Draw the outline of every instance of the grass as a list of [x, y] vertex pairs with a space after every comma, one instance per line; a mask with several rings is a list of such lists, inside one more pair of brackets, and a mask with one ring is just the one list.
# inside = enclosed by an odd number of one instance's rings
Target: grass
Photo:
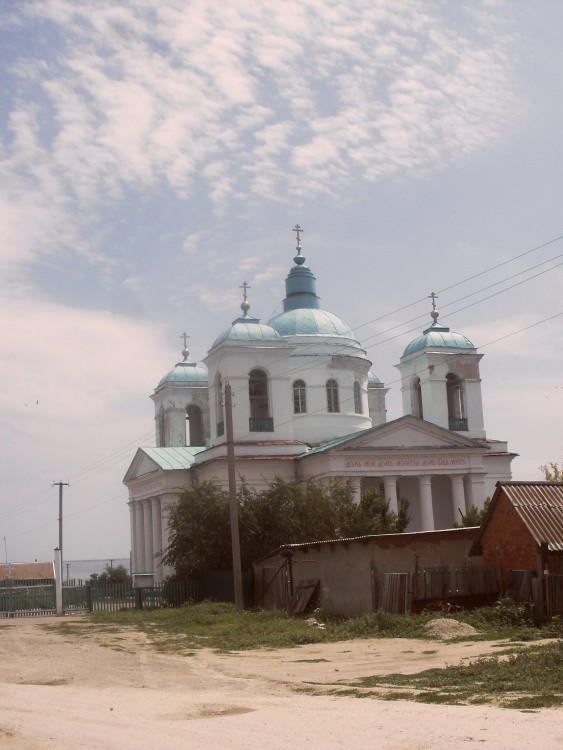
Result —
[[[162, 650], [179, 650], [206, 647], [220, 651], [234, 651], [258, 648], [283, 648], [306, 644], [341, 641], [358, 638], [396, 637], [429, 639], [424, 630], [426, 623], [437, 617], [436, 613], [425, 613], [414, 615], [400, 615], [379, 611], [348, 618], [331, 616], [319, 610], [315, 610], [315, 617], [325, 625], [324, 630], [306, 625], [307, 616], [292, 616], [281, 610], [248, 610], [237, 614], [232, 604], [206, 601], [198, 604], [187, 604], [181, 607], [150, 610], [127, 610], [119, 612], [95, 612], [90, 615], [90, 621], [107, 630], [112, 627], [132, 626], [144, 632]], [[501, 602], [498, 606], [454, 614], [455, 619], [471, 624], [478, 630], [477, 635], [461, 637], [455, 640], [491, 640], [510, 639], [521, 642], [550, 638], [563, 638], [563, 618], [555, 618], [536, 628], [524, 608], [511, 602]]]
[[[504, 660], [498, 655], [480, 658], [466, 665], [450, 666], [443, 669], [431, 669], [412, 675], [394, 674], [390, 675], [366, 677], [348, 685], [347, 690], [356, 687], [363, 691], [367, 688], [381, 688], [387, 691], [390, 687], [411, 688], [410, 700], [428, 703], [468, 704], [496, 703], [502, 707], [524, 709], [535, 709], [563, 705], [563, 640], [545, 645], [528, 647], [511, 653]], [[383, 697], [397, 698], [397, 693], [386, 693]]]
[[[495, 703], [504, 707], [530, 711], [563, 704], [563, 618], [556, 617], [536, 627], [525, 609], [510, 602], [501, 602], [498, 606], [454, 615], [455, 619], [471, 624], [479, 631], [477, 635], [455, 640], [503, 640], [502, 649], [492, 657], [480, 658], [468, 664], [428, 670], [412, 675], [398, 674], [368, 677], [349, 684], [299, 686], [298, 692], [331, 694], [392, 700], [404, 699], [428, 703], [458, 705]], [[424, 630], [424, 624], [437, 617], [436, 612], [414, 615], [398, 615], [382, 612], [368, 613], [352, 618], [333, 617], [316, 609], [314, 617], [325, 625], [324, 629], [306, 626], [307, 616], [291, 616], [280, 610], [253, 610], [237, 613], [231, 603], [205, 602], [175, 608], [138, 611], [96, 612], [89, 616], [90, 623], [109, 633], [116, 628], [131, 627], [145, 633], [157, 649], [191, 656], [200, 648], [210, 648], [223, 653], [258, 648], [276, 649], [301, 645], [361, 638], [417, 638], [430, 640]], [[524, 646], [525, 642], [547, 638], [560, 639], [548, 644]], [[314, 664], [325, 659], [304, 659]], [[429, 649], [423, 653], [432, 654], [435, 650]]]

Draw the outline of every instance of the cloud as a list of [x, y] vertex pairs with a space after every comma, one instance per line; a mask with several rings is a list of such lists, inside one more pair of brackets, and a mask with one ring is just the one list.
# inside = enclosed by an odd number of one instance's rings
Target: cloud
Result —
[[[179, 5], [132, 0], [117, 7], [109, 0], [101, 0], [93, 5], [72, 0], [41, 0], [12, 11], [12, 23], [30, 30], [29, 45], [12, 65], [22, 97], [15, 98], [9, 125], [12, 139], [4, 144], [3, 202], [12, 207], [16, 227], [25, 213], [34, 215], [33, 226], [17, 242], [12, 261], [25, 262], [44, 251], [56, 252], [53, 234], [59, 234], [59, 245], [74, 247], [75, 233], [96, 216], [96, 206], [122, 200], [126, 189], [170, 190], [186, 199], [203, 185], [219, 217], [234, 202], [287, 201], [293, 198], [326, 194], [344, 199], [350, 183], [406, 173], [422, 175], [485, 148], [506, 133], [518, 107], [511, 83], [507, 53], [512, 38], [490, 9], [465, 15], [457, 25], [437, 6], [424, 6], [406, 0], [400, 4], [355, 2], [337, 7], [318, 0], [258, 4], [242, 1], [228, 8], [217, 0]], [[31, 30], [56, 32], [59, 43], [48, 62], [33, 52]], [[96, 247], [82, 243], [81, 251], [95, 257]]]

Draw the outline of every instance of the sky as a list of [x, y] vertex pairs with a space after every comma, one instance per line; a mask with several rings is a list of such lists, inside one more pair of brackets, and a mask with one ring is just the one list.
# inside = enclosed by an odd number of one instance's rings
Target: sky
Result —
[[214, 339], [240, 314], [241, 283], [248, 282], [251, 313], [265, 322], [280, 309], [295, 248], [294, 224], [303, 226], [302, 251], [315, 274], [322, 306], [349, 323], [373, 362], [372, 370], [388, 387], [388, 419], [402, 416], [397, 364], [405, 346], [430, 323], [428, 294], [436, 291], [441, 323], [469, 337], [484, 355], [481, 370], [487, 437], [510, 441], [514, 479], [541, 479], [540, 464], [563, 459], [563, 218], [562, 213], [563, 133], [563, 4], [556, 0], [392, 0], [236, 0], [0, 0], [2, 76], [0, 118], [0, 477], [1, 560], [51, 560], [58, 541], [58, 481], [63, 481], [64, 559], [127, 557], [130, 549], [127, 490], [121, 482], [138, 445], [155, 445], [151, 392], [180, 358], [183, 331], [189, 334], [190, 359], [202, 361]]

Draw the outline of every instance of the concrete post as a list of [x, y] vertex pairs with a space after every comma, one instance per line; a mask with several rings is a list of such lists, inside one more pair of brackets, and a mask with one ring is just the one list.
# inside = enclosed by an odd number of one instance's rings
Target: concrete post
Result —
[[56, 616], [64, 616], [63, 604], [62, 585], [62, 570], [61, 568], [62, 556], [60, 548], [55, 548], [54, 552], [55, 572], [55, 594]]

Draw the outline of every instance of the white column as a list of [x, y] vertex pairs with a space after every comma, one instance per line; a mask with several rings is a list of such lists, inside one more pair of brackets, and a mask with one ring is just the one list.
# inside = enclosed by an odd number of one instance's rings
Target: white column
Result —
[[422, 531], [430, 530], [434, 530], [434, 521], [432, 500], [431, 475], [422, 475], [418, 477], [419, 485], [419, 495], [421, 520]]
[[131, 501], [128, 503], [130, 514], [130, 520], [131, 560], [131, 574], [136, 568], [136, 548], [137, 548], [135, 536], [136, 536], [135, 515], [135, 503]]
[[394, 513], [398, 512], [397, 483], [397, 476], [387, 476], [383, 477], [384, 483], [384, 489], [385, 499], [389, 504], [389, 510]]
[[359, 504], [361, 497], [361, 478], [354, 477], [349, 480], [353, 488], [353, 500], [355, 504]]
[[469, 477], [471, 497], [467, 505], [471, 504], [475, 505], [478, 509], [482, 509], [485, 499], [485, 480], [483, 475], [475, 475], [471, 474]]
[[452, 488], [452, 504], [453, 518], [454, 522], [460, 523], [462, 519], [459, 515], [459, 513], [465, 514], [466, 508], [464, 486], [464, 479], [463, 475], [450, 475], [450, 477]]
[[143, 509], [141, 500], [134, 502], [135, 530], [134, 573], [139, 573], [144, 572], [145, 547], [144, 522]]
[[161, 562], [162, 556], [162, 534], [161, 511], [160, 499], [154, 496], [151, 500], [152, 528], [152, 544], [154, 557], [153, 562], [154, 577], [153, 575], [154, 582], [162, 582], [163, 578], [163, 574]]
[[152, 525], [151, 504], [150, 499], [144, 499], [142, 503], [144, 526], [144, 572], [152, 572], [154, 565], [152, 535]]

